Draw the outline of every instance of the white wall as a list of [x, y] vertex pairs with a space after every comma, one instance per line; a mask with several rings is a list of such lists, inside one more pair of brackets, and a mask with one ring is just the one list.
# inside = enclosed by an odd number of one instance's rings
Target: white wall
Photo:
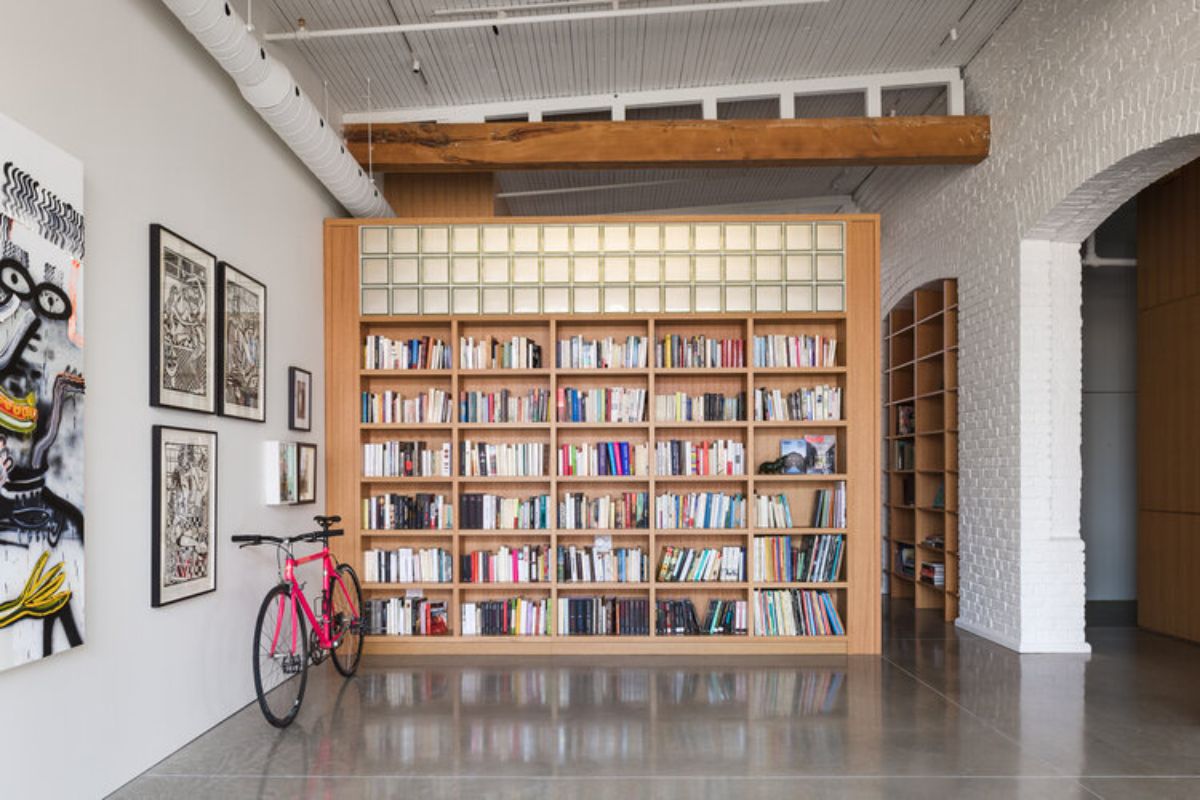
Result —
[[1192, 0], [1025, 0], [965, 70], [968, 111], [992, 116], [992, 154], [982, 165], [969, 167], [878, 170], [854, 196], [862, 210], [882, 213], [883, 309], [917, 286], [935, 278], [958, 277], [960, 298], [960, 390], [961, 625], [1008, 646], [1027, 651], [1084, 650], [1084, 552], [1079, 532], [1080, 440], [1080, 308], [1078, 243], [1117, 207], [1151, 181], [1200, 154], [1200, 6]]
[[[258, 494], [260, 441], [287, 437], [286, 374], [288, 365], [301, 365], [315, 372], [315, 430], [304, 439], [322, 444], [322, 219], [342, 212], [240, 98], [233, 85], [158, 0], [43, 1], [5, 3], [0, 43], [9, 71], [0, 85], [0, 110], [84, 161], [86, 210], [87, 542], [86, 642], [82, 648], [0, 674], [0, 765], [0, 795], [7, 797], [82, 798], [104, 795], [251, 700], [250, 639], [256, 606], [275, 575], [267, 552], [238, 551], [227, 543], [232, 532], [296, 530], [321, 504], [284, 510], [263, 507]], [[148, 224], [163, 223], [268, 284], [268, 422], [264, 425], [148, 407]], [[219, 535], [216, 593], [160, 609], [150, 609], [151, 425], [157, 422], [219, 431]]]

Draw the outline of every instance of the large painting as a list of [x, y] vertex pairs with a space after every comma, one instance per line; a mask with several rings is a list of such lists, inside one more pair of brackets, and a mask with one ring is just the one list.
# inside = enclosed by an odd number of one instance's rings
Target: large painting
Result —
[[80, 162], [0, 114], [0, 531], [0, 670], [31, 662], [84, 643], [84, 362], [83, 267], [84, 249], [83, 170]]
[[213, 255], [160, 225], [151, 225], [151, 299], [150, 322], [151, 354], [151, 404], [206, 413], [216, 412], [216, 321], [217, 261]]
[[223, 415], [262, 422], [266, 419], [265, 389], [266, 355], [266, 287], [229, 264], [222, 261], [220, 285], [221, 328], [222, 332], [221, 411]]
[[217, 433], [158, 425], [153, 428], [154, 518], [152, 548], [152, 605], [156, 607], [216, 590]]

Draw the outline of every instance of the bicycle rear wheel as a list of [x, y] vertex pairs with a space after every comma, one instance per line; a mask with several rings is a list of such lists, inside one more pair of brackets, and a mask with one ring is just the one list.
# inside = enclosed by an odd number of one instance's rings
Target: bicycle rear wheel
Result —
[[253, 671], [258, 702], [264, 716], [271, 725], [282, 728], [290, 724], [296, 717], [303, 699], [306, 686], [308, 661], [308, 637], [305, 621], [292, 600], [292, 587], [281, 583], [268, 592], [259, 610], [254, 634]]
[[345, 677], [350, 677], [355, 673], [359, 665], [363, 648], [363, 609], [361, 589], [355, 572], [348, 564], [340, 564], [337, 569], [335, 577], [331, 585], [331, 602], [333, 623], [336, 631], [341, 633], [340, 643], [332, 650], [332, 657], [336, 670]]

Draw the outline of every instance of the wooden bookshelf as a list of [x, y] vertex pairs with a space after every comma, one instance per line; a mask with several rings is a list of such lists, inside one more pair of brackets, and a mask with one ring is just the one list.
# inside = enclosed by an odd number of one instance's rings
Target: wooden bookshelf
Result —
[[[887, 367], [885, 377], [887, 422], [885, 482], [888, 502], [885, 508], [885, 572], [891, 598], [911, 599], [916, 608], [942, 608], [947, 622], [957, 618], [959, 599], [958, 430], [958, 308], [956, 280], [948, 279], [926, 285], [900, 301], [888, 314], [884, 342]], [[921, 577], [924, 565], [944, 563], [944, 586], [936, 586]], [[912, 552], [913, 574], [902, 568], [902, 551]]]
[[[844, 312], [780, 313], [367, 316], [359, 315], [359, 220], [329, 220], [326, 225], [326, 463], [328, 512], [342, 514], [347, 536], [333, 543], [339, 558], [362, 570], [362, 552], [373, 547], [440, 546], [451, 552], [455, 581], [420, 585], [364, 584], [365, 597], [397, 596], [413, 590], [448, 603], [451, 636], [368, 636], [370, 653], [578, 653], [878, 653], [880, 646], [878, 505], [880, 501], [878, 350], [878, 218], [867, 214], [819, 218], [846, 222], [846, 308]], [[456, 525], [461, 522], [459, 498], [467, 491], [513, 496], [550, 495], [552, 523], [562, 494], [584, 490], [592, 496], [647, 491], [651, 509], [648, 529], [448, 530], [365, 530], [360, 523], [362, 499], [383, 492], [410, 493], [438, 492], [452, 498]], [[659, 582], [654, 579], [665, 546], [745, 548], [749, 577], [755, 535], [845, 534], [846, 558], [839, 580], [822, 584], [759, 582]], [[468, 600], [586, 596], [594, 595], [648, 599], [650, 636], [460, 636], [460, 605]], [[548, 545], [552, 556], [560, 544], [590, 545], [596, 535], [612, 535], [613, 547], [641, 546], [650, 561], [648, 583], [467, 583], [460, 580], [460, 556], [473, 550], [527, 544]], [[846, 636], [759, 636], [754, 630], [752, 592], [773, 588], [828, 589], [836, 602]], [[746, 527], [733, 529], [661, 529], [654, 527], [654, 497], [666, 490], [739, 492], [747, 498]], [[735, 439], [746, 445], [747, 474], [736, 476], [655, 476], [654, 442], [671, 438], [698, 440]], [[710, 598], [747, 600], [750, 632], [742, 636], [659, 636], [654, 633], [654, 603], [660, 599], [691, 599], [701, 619]], [[452, 443], [451, 476], [419, 478], [362, 478], [362, 443], [387, 439]], [[629, 386], [648, 390], [646, 421], [631, 423], [581, 423], [558, 421], [554, 401], [559, 387]], [[611, 440], [648, 443], [651, 475], [567, 478], [556, 473], [558, 445]], [[455, 399], [455, 422], [375, 424], [362, 422], [360, 396], [366, 389], [421, 390], [442, 387]], [[792, 389], [825, 383], [843, 388], [843, 419], [830, 421], [762, 422], [754, 420], [753, 393], [757, 387]], [[632, 333], [649, 337], [651, 366], [643, 369], [559, 369], [554, 344], [570, 335], [623, 337]], [[457, 421], [459, 392], [487, 388], [550, 391], [550, 422], [490, 424]], [[654, 367], [653, 343], [667, 333], [727, 335], [746, 340], [747, 367], [703, 369]], [[468, 477], [459, 475], [459, 442], [544, 442], [548, 453], [543, 475], [530, 477]], [[438, 337], [453, 346], [452, 368], [443, 370], [364, 370], [363, 343], [367, 334]], [[846, 528], [757, 528], [752, 501], [756, 491], [788, 494], [794, 516], [807, 526], [816, 489], [833, 488], [840, 481], [847, 487]], [[824, 334], [838, 339], [837, 364], [827, 368], [757, 369], [752, 366], [752, 337], [765, 334]], [[486, 332], [498, 338], [525, 335], [542, 344], [544, 368], [523, 370], [459, 368], [459, 336]], [[717, 422], [655, 420], [654, 396], [675, 391], [746, 393], [749, 419]], [[825, 432], [837, 436], [837, 475], [755, 475], [757, 464], [777, 457], [780, 439]], [[435, 224], [446, 220], [375, 220], [365, 224]], [[787, 216], [770, 220], [817, 219]]]

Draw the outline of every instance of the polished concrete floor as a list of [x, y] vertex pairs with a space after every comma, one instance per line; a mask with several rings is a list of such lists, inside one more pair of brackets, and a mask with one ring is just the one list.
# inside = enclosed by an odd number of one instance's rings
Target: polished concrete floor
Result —
[[311, 673], [307, 699], [296, 724], [284, 732], [269, 727], [251, 705], [151, 769], [113, 795], [119, 798], [613, 798], [1097, 798], [1200, 798], [1200, 647], [1129, 629], [1091, 629], [1092, 656], [1019, 656], [934, 619], [885, 610], [888, 626], [884, 657], [781, 659], [478, 659], [368, 660], [355, 680], [342, 681], [328, 664]]

